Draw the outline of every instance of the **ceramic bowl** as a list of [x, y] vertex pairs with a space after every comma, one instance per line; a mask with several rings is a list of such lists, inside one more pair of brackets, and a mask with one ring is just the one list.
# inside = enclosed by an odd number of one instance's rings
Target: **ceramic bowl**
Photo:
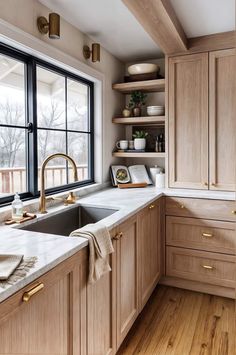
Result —
[[143, 74], [158, 72], [159, 70], [159, 66], [157, 64], [147, 63], [141, 63], [139, 64], [135, 64], [128, 67], [128, 72], [130, 75]]
[[147, 112], [148, 116], [159, 116], [164, 114], [164, 106], [148, 106], [147, 108]]

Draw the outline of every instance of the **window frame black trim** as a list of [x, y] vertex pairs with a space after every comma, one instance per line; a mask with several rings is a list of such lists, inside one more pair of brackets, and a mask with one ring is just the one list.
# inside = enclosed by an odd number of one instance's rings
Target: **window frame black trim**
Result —
[[[88, 174], [90, 178], [85, 180], [63, 185], [48, 189], [46, 191], [48, 195], [62, 192], [81, 187], [90, 185], [94, 183], [94, 101], [94, 83], [87, 79], [73, 73], [58, 66], [26, 53], [8, 45], [0, 43], [0, 54], [2, 54], [23, 62], [25, 66], [25, 72], [26, 78], [25, 89], [26, 107], [25, 105], [26, 115], [26, 126], [17, 126], [0, 124], [1, 127], [6, 127], [21, 128], [27, 130], [30, 122], [32, 125], [32, 132], [27, 132], [28, 136], [26, 140], [27, 146], [27, 157], [28, 157], [26, 166], [28, 175], [27, 179], [28, 191], [24, 193], [20, 193], [21, 198], [24, 200], [28, 200], [36, 198], [40, 195], [38, 187], [38, 163], [37, 140], [37, 131], [41, 129], [51, 130], [50, 128], [37, 127], [37, 66], [44, 68], [42, 69], [50, 70], [65, 77], [65, 83], [69, 79], [79, 82], [88, 86], [89, 90], [89, 131], [77, 131], [65, 129], [51, 129], [55, 131], [62, 131], [88, 134], [89, 138], [89, 147]], [[5, 197], [0, 197], [0, 207], [11, 203], [14, 197], [13, 194]], [[67, 93], [66, 91], [65, 103], [65, 107], [67, 107]], [[67, 124], [67, 116], [66, 118], [66, 126]], [[30, 165], [32, 168], [28, 169]]]

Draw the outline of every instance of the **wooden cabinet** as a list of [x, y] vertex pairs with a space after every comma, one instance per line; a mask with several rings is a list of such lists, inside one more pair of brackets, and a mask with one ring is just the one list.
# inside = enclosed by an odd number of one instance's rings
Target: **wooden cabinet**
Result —
[[[56, 267], [5, 301], [0, 304], [0, 351], [1, 355], [43, 355], [50, 355], [54, 354], [61, 355], [75, 355], [86, 354], [86, 279], [87, 249], [84, 249]], [[25, 293], [39, 285], [44, 285], [42, 289], [31, 297], [28, 302], [24, 302], [23, 299]]]
[[235, 255], [236, 251], [235, 223], [193, 218], [166, 216], [166, 243], [173, 246], [187, 248], [223, 253]]
[[169, 87], [168, 98], [169, 120], [169, 186], [177, 188], [210, 189], [212, 190], [235, 191], [236, 187], [236, 122], [235, 118], [236, 112], [236, 73], [235, 69], [236, 55], [236, 49], [228, 49], [207, 53], [203, 53], [174, 57], [169, 59], [168, 74], [168, 83]]
[[171, 286], [175, 286], [196, 291], [208, 293], [225, 297], [235, 298], [236, 231], [236, 201], [228, 201], [186, 198], [166, 197], [166, 275], [162, 283]]
[[169, 187], [185, 188], [208, 189], [208, 53], [195, 54], [175, 57], [169, 59], [168, 77], [169, 93], [169, 168]]
[[141, 311], [149, 298], [157, 283], [160, 277], [161, 256], [160, 235], [160, 199], [151, 204], [140, 212], [138, 216], [139, 246], [139, 288], [140, 290], [139, 295], [139, 299], [140, 309]]
[[209, 53], [209, 124], [210, 168], [210, 175], [209, 179], [210, 185], [210, 189], [215, 190], [219, 190], [236, 191], [236, 102], [236, 49], [228, 49]]
[[212, 253], [201, 251], [179, 248], [171, 247], [167, 246], [167, 257], [166, 270], [168, 276], [180, 277], [180, 278], [203, 283], [217, 285], [234, 289], [235, 287], [235, 258], [236, 257], [218, 253]]
[[[88, 350], [88, 355], [106, 355], [115, 354], [116, 350], [116, 250], [110, 257], [110, 264], [112, 271], [106, 274], [98, 281], [94, 284], [89, 284], [87, 288], [87, 313], [88, 317], [87, 328]], [[114, 238], [116, 234], [115, 228], [111, 233], [111, 237]]]
[[130, 218], [119, 226], [117, 232], [117, 240], [115, 241], [115, 245], [117, 261], [116, 265], [117, 267], [116, 273], [117, 279], [116, 287], [117, 295], [117, 347], [119, 347], [137, 317], [139, 312], [138, 303], [138, 244], [137, 221], [136, 216]]
[[165, 202], [166, 214], [169, 215], [174, 216], [193, 217], [207, 219], [212, 219], [222, 221], [229, 221], [236, 222], [236, 201], [213, 200], [209, 199], [186, 198], [176, 197], [166, 197]]

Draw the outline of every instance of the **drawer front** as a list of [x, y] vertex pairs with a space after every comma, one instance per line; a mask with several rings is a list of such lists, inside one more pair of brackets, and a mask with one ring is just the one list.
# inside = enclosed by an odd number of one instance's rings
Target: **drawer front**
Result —
[[166, 245], [196, 249], [206, 251], [223, 253], [235, 255], [236, 253], [236, 223], [191, 218], [167, 216], [166, 219]]
[[235, 256], [212, 253], [173, 247], [167, 247], [166, 250], [166, 272], [167, 276], [177, 277], [189, 280], [194, 281], [227, 287], [234, 288], [235, 286]]
[[166, 197], [166, 215], [178, 216], [189, 217], [194, 217], [208, 219], [213, 219], [225, 221], [229, 221], [236, 222], [236, 201], [211, 200], [204, 199], [182, 198]]

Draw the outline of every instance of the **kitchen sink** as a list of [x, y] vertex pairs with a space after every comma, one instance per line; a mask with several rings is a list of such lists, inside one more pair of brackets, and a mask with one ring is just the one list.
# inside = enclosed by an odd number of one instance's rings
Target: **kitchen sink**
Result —
[[74, 207], [51, 216], [50, 215], [47, 217], [37, 221], [33, 221], [33, 222], [19, 229], [30, 231], [66, 236], [69, 236], [71, 232], [86, 225], [90, 223], [95, 223], [109, 216], [118, 210], [96, 207], [91, 207], [78, 205]]

